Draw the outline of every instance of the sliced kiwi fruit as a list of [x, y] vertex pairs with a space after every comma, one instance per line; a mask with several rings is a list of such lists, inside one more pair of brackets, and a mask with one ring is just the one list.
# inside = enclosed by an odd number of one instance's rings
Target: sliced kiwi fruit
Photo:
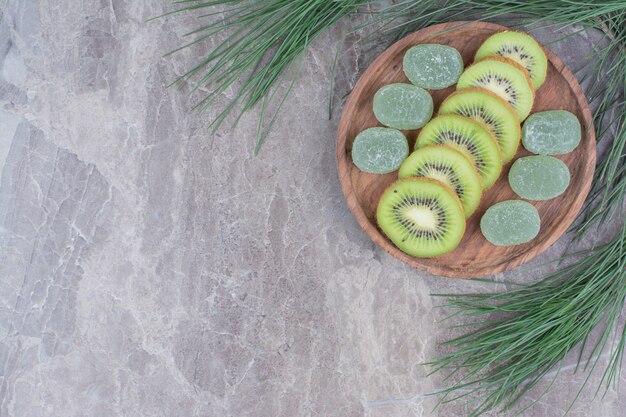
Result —
[[440, 255], [450, 252], [461, 242], [465, 229], [465, 216], [461, 202], [453, 191], [441, 182], [427, 178], [415, 178], [411, 177], [397, 180], [385, 191], [379, 202], [377, 210], [377, 221], [384, 234], [401, 250], [410, 255], [418, 257], [431, 257]]
[[455, 92], [444, 100], [439, 109], [439, 114], [456, 114], [470, 118], [487, 126], [495, 136], [502, 152], [503, 163], [508, 163], [515, 155], [520, 144], [521, 130], [519, 120], [515, 111], [511, 106], [498, 96], [488, 90], [480, 88], [470, 88]]
[[451, 146], [460, 151], [472, 161], [483, 181], [483, 189], [487, 189], [495, 183], [502, 170], [502, 154], [494, 136], [487, 128], [469, 118], [463, 116], [447, 114], [439, 116], [433, 119], [421, 129], [415, 144], [416, 149], [430, 145], [438, 144]]
[[444, 145], [431, 145], [416, 150], [401, 164], [399, 171], [398, 178], [415, 177], [424, 177], [434, 179], [443, 183], [453, 190], [462, 203], [466, 218], [470, 217], [479, 205], [482, 193], [482, 180], [476, 169], [470, 160], [459, 151], [452, 147]]
[[537, 89], [542, 85], [546, 78], [547, 72], [547, 57], [543, 49], [537, 41], [531, 36], [523, 32], [511, 31], [504, 31], [490, 36], [479, 48], [475, 56], [475, 60], [480, 60], [491, 55], [496, 55], [511, 59], [515, 61], [527, 70], [533, 83], [534, 88]]
[[490, 56], [475, 63], [467, 68], [461, 76], [457, 84], [457, 90], [474, 87], [484, 88], [491, 91], [499, 96], [512, 106], [515, 110], [520, 120], [523, 121], [528, 115], [533, 107], [535, 91], [531, 80], [526, 70], [514, 61], [507, 58], [496, 56]]

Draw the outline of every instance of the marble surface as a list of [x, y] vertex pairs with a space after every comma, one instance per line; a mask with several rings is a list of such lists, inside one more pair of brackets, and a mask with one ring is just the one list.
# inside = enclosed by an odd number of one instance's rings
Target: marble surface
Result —
[[[252, 156], [258, 111], [246, 114], [236, 129], [224, 128], [213, 142], [205, 127], [218, 108], [201, 115], [187, 112], [196, 98], [189, 96], [190, 86], [166, 89], [166, 85], [197, 60], [210, 44], [163, 59], [163, 54], [184, 42], [183, 34], [199, 24], [193, 17], [172, 17], [153, 22], [145, 21], [167, 9], [168, 2], [120, 0], [0, 0], [0, 385], [0, 416], [176, 416], [265, 417], [334, 416], [341, 417], [460, 416], [469, 410], [459, 403], [433, 409], [437, 400], [426, 395], [443, 386], [441, 375], [430, 376], [421, 362], [443, 352], [437, 344], [453, 334], [440, 323], [444, 314], [432, 292], [493, 290], [491, 284], [443, 279], [410, 269], [378, 249], [358, 227], [344, 201], [337, 177], [334, 155], [335, 134], [343, 97], [378, 51], [352, 45], [357, 37], [349, 35], [339, 62], [332, 121], [327, 116], [328, 85], [335, 44], [350, 27], [348, 19], [320, 38], [306, 55], [301, 78], [259, 157]], [[552, 389], [525, 416], [557, 417], [569, 406], [586, 374], [573, 372], [574, 355], [567, 360]], [[622, 416], [626, 400], [611, 388], [603, 400], [591, 401], [599, 374], [595, 373], [570, 416]], [[579, 62], [599, 34], [585, 31], [551, 47], [571, 66]], [[528, 282], [540, 273], [527, 267], [494, 278]], [[532, 264], [538, 266], [562, 253], [568, 242], [564, 238]], [[543, 42], [560, 37], [548, 29], [534, 32]], [[526, 397], [527, 402], [539, 398], [550, 379]], [[221, 103], [234, 95], [227, 90]]]

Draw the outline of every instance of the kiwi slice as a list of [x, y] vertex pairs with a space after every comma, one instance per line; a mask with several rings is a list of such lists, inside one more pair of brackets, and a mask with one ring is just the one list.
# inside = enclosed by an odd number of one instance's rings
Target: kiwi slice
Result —
[[495, 138], [487, 128], [469, 118], [457, 115], [442, 115], [433, 119], [421, 129], [416, 141], [415, 149], [430, 145], [439, 144], [452, 146], [460, 151], [472, 161], [483, 181], [483, 189], [487, 189], [495, 183], [502, 170], [502, 155]]
[[490, 56], [475, 63], [467, 68], [461, 76], [457, 84], [457, 90], [474, 87], [479, 87], [484, 88], [493, 92], [502, 98], [514, 108], [520, 120], [523, 121], [528, 115], [533, 107], [535, 91], [527, 71], [513, 60], [497, 56]]
[[509, 31], [504, 31], [493, 35], [486, 40], [480, 47], [475, 56], [475, 60], [479, 60], [491, 55], [496, 55], [511, 59], [515, 61], [527, 70], [533, 83], [534, 88], [537, 89], [542, 85], [546, 78], [547, 70], [547, 57], [543, 49], [537, 41], [531, 36], [523, 32]]
[[459, 151], [449, 146], [443, 145], [431, 145], [419, 149], [414, 152], [402, 163], [398, 174], [399, 178], [414, 177], [424, 177], [434, 179], [443, 183], [453, 190], [462, 203], [466, 218], [470, 217], [478, 206], [482, 193], [482, 181], [476, 169], [469, 159]]
[[461, 242], [465, 229], [465, 216], [461, 202], [452, 190], [438, 181], [427, 178], [411, 178], [397, 180], [385, 191], [379, 202], [377, 213], [377, 222], [384, 233], [399, 249], [410, 255], [418, 257], [431, 257], [441, 255], [451, 251]]
[[495, 136], [502, 152], [503, 164], [509, 162], [515, 155], [519, 146], [521, 134], [519, 119], [513, 108], [498, 96], [488, 90], [480, 88], [471, 88], [457, 91], [444, 100], [439, 109], [439, 114], [456, 114], [470, 118], [487, 126]]

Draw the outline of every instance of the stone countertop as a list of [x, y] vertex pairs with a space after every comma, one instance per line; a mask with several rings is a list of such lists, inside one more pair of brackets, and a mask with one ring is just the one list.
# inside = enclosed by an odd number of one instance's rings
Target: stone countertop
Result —
[[[452, 335], [439, 321], [445, 316], [431, 292], [493, 290], [493, 284], [443, 279], [413, 270], [378, 249], [359, 228], [344, 202], [335, 167], [334, 140], [344, 96], [379, 51], [365, 51], [348, 38], [339, 61], [332, 121], [327, 119], [328, 87], [335, 43], [351, 26], [347, 19], [321, 37], [306, 55], [300, 79], [259, 156], [252, 156], [258, 111], [247, 113], [236, 128], [223, 128], [212, 142], [205, 126], [218, 109], [200, 115], [187, 112], [193, 101], [188, 86], [166, 89], [166, 85], [197, 60], [204, 46], [165, 59], [161, 55], [184, 42], [182, 35], [198, 25], [193, 17], [171, 17], [146, 24], [147, 19], [163, 12], [166, 2], [118, 0], [0, 0], [0, 301], [0, 416], [101, 416], [340, 417], [461, 416], [468, 410], [461, 404], [445, 405], [433, 411], [436, 400], [425, 395], [444, 386], [440, 375], [430, 376], [420, 363], [443, 352], [437, 344]], [[524, 415], [543, 417], [562, 415], [587, 374], [573, 372], [574, 354], [565, 363], [551, 391]], [[600, 375], [596, 371], [570, 416], [622, 417], [626, 400], [611, 388], [603, 400], [590, 401]], [[571, 66], [579, 64], [599, 34], [586, 31], [550, 47]], [[540, 272], [526, 268], [495, 276], [498, 280], [530, 281]], [[535, 267], [562, 254], [568, 242], [566, 237], [532, 263]], [[549, 380], [525, 397], [527, 401], [538, 399]], [[547, 30], [533, 32], [544, 42], [558, 37]]]

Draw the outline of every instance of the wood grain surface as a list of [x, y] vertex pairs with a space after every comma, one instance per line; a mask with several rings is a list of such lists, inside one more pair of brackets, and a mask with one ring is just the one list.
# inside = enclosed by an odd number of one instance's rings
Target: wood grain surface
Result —
[[[416, 258], [401, 252], [378, 228], [375, 217], [378, 201], [383, 192], [397, 177], [397, 172], [384, 175], [375, 175], [362, 172], [353, 164], [350, 156], [352, 143], [357, 134], [367, 128], [380, 125], [373, 115], [372, 102], [375, 92], [384, 85], [396, 82], [409, 82], [402, 70], [402, 59], [407, 49], [416, 44], [435, 43], [455, 47], [463, 57], [465, 66], [471, 64], [474, 54], [485, 39], [496, 32], [507, 30], [504, 26], [482, 22], [453, 22], [432, 26], [407, 36], [390, 47], [373, 62], [359, 79], [345, 106], [339, 126], [336, 152], [339, 176], [347, 202], [359, 224], [375, 243], [397, 258], [416, 268], [438, 275], [463, 278], [480, 277], [511, 269], [529, 261], [545, 250], [560, 238], [577, 216], [590, 189], [595, 167], [596, 152], [595, 134], [590, 110], [582, 89], [571, 72], [557, 56], [544, 47], [549, 60], [546, 82], [538, 89], [532, 112], [557, 109], [568, 110], [577, 116], [582, 126], [582, 142], [573, 152], [558, 157], [568, 165], [572, 181], [564, 194], [552, 200], [530, 202], [538, 209], [541, 220], [541, 231], [535, 239], [525, 244], [511, 247], [497, 247], [485, 240], [480, 231], [479, 223], [485, 209], [500, 201], [519, 198], [512, 192], [507, 179], [511, 163], [521, 156], [530, 155], [521, 146], [513, 161], [505, 166], [497, 183], [484, 194], [479, 208], [468, 220], [465, 236], [459, 246], [449, 254], [433, 258]], [[444, 90], [432, 91], [436, 112], [442, 100], [455, 90], [454, 86]], [[419, 130], [405, 132], [412, 148]]]

